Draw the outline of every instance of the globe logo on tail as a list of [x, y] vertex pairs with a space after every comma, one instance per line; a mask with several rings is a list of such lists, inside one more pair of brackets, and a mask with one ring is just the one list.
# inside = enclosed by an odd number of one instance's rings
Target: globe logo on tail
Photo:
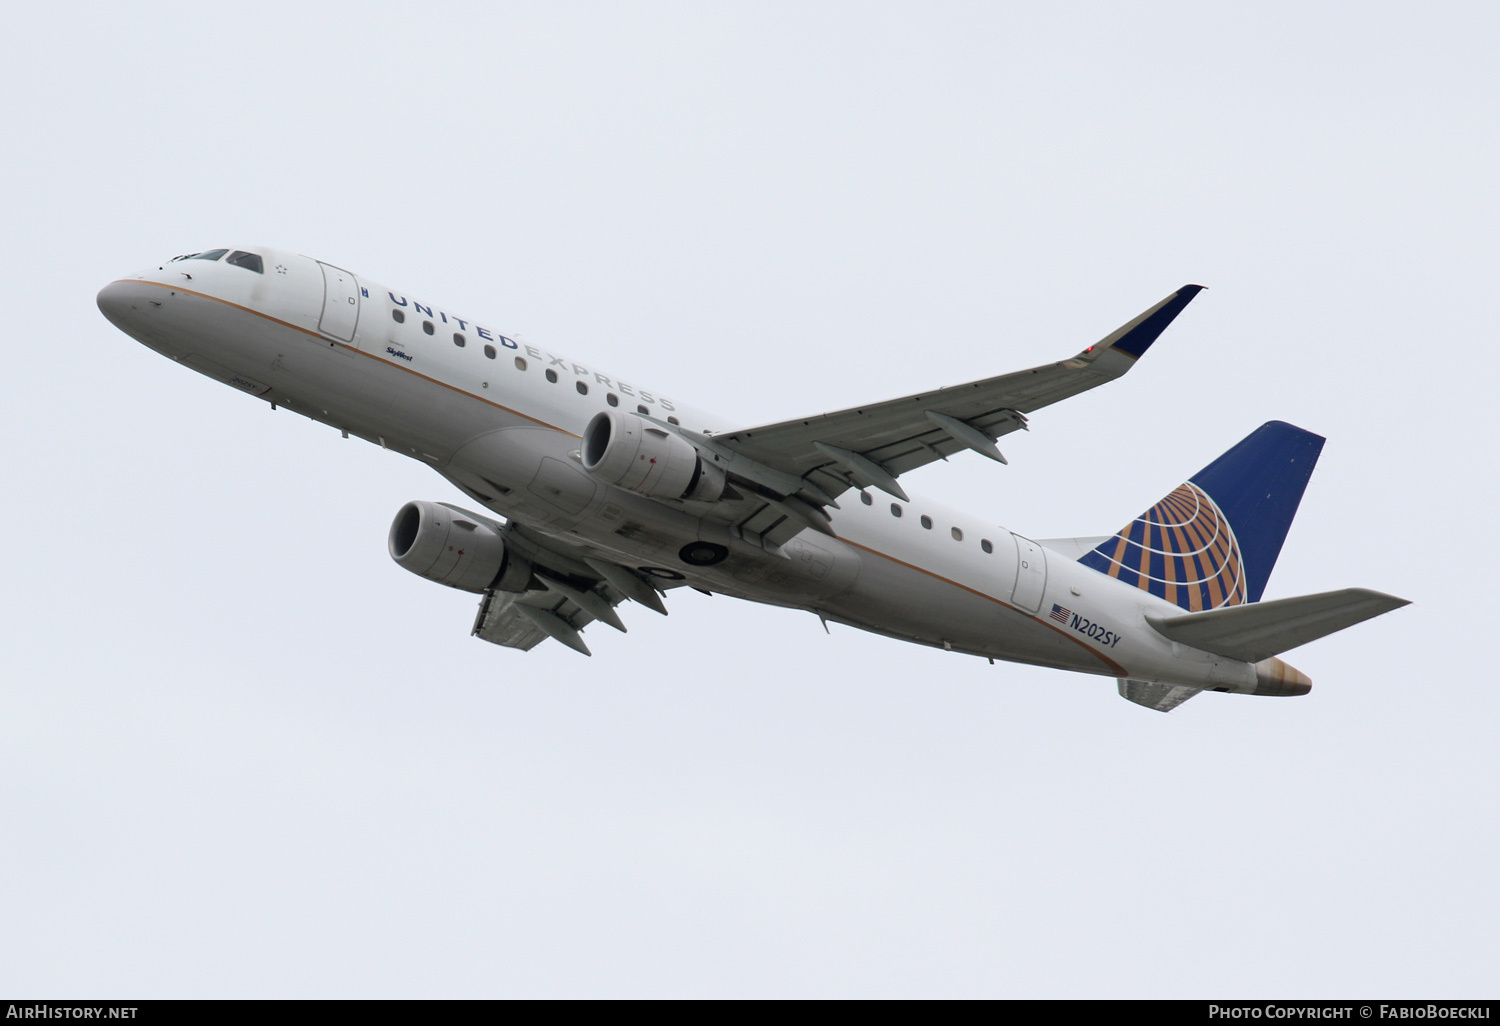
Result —
[[1204, 490], [1188, 481], [1081, 560], [1094, 569], [1138, 587], [1192, 612], [1240, 604], [1247, 601], [1245, 563], [1227, 517]]

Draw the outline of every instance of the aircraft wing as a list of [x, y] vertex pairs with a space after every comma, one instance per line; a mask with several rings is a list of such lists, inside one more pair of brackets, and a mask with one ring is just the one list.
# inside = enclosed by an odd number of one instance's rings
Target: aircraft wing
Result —
[[1026, 415], [1125, 375], [1202, 289], [1202, 285], [1187, 285], [1076, 356], [1036, 368], [831, 413], [715, 435], [711, 441], [764, 466], [808, 479], [815, 489], [832, 497], [852, 487], [874, 486], [906, 499], [894, 479], [908, 471], [969, 449], [1005, 463], [994, 440], [1026, 426]]
[[[907, 496], [896, 480], [901, 474], [968, 448], [1005, 463], [994, 441], [1026, 425], [1027, 414], [1120, 377], [1127, 372], [1203, 287], [1185, 285], [1129, 322], [1071, 358], [1030, 369], [853, 408], [689, 440], [712, 453], [732, 478], [748, 479], [764, 486], [746, 497], [746, 506], [721, 509], [740, 529], [779, 545], [807, 526], [825, 530], [804, 506], [824, 506], [850, 488], [877, 487], [905, 501]], [[768, 495], [792, 500], [792, 508], [768, 500]]]

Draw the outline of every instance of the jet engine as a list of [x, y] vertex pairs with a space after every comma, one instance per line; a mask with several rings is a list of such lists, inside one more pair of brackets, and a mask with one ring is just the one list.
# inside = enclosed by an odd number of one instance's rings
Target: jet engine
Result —
[[604, 483], [624, 488], [655, 499], [715, 501], [722, 495], [727, 480], [721, 469], [702, 460], [695, 448], [682, 438], [639, 417], [610, 410], [595, 415], [584, 430], [581, 451], [581, 464], [590, 475]]
[[480, 593], [492, 587], [508, 591], [523, 591], [532, 574], [530, 564], [509, 552], [500, 533], [486, 523], [434, 502], [417, 500], [409, 502], [399, 510], [391, 526], [388, 538], [389, 553], [397, 564], [421, 577], [461, 590]]

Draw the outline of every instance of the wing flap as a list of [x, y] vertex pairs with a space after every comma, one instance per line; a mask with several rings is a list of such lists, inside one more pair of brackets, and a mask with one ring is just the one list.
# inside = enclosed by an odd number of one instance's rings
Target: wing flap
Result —
[[523, 592], [509, 592], [492, 589], [484, 593], [470, 634], [500, 646], [528, 651], [550, 637], [585, 655], [591, 654], [578, 632], [598, 618], [621, 632], [627, 629], [614, 608], [631, 598], [665, 615], [666, 609], [656, 592], [677, 582], [649, 582], [631, 569], [601, 559], [568, 541], [515, 523], [506, 524], [444, 502], [450, 510], [490, 525], [502, 532], [507, 544], [530, 566], [530, 577]]
[[1120, 696], [1136, 704], [1162, 712], [1169, 712], [1184, 702], [1200, 693], [1202, 689], [1187, 686], [1166, 684], [1127, 678], [1117, 678], [1118, 688]]
[[492, 592], [484, 593], [471, 634], [495, 645], [528, 651], [547, 639], [548, 635], [536, 624], [515, 609], [520, 596], [513, 593]]

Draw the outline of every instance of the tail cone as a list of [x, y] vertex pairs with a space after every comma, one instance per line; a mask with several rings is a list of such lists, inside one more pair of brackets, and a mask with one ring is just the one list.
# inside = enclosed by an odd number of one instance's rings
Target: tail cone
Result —
[[1270, 657], [1254, 664], [1257, 677], [1254, 695], [1285, 697], [1306, 695], [1310, 692], [1312, 684], [1310, 678], [1278, 657]]

